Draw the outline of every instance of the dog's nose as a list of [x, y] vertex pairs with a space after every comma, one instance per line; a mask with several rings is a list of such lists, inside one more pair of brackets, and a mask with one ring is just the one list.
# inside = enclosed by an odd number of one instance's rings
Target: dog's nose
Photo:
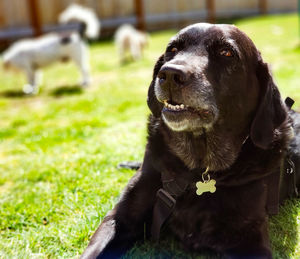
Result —
[[163, 66], [160, 70], [158, 74], [159, 82], [161, 86], [162, 86], [169, 83], [174, 84], [178, 86], [184, 86], [187, 80], [187, 75], [185, 71], [184, 70], [184, 66], [180, 65], [166, 65], [168, 66]]

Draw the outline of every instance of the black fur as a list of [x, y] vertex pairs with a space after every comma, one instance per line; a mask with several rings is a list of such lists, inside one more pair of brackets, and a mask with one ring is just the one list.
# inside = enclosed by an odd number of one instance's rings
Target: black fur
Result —
[[[184, 194], [178, 198], [174, 211], [164, 227], [175, 235], [187, 249], [198, 251], [209, 248], [234, 258], [268, 258], [272, 257], [269, 243], [267, 213], [268, 179], [278, 176], [280, 164], [291, 137], [291, 121], [267, 66], [262, 60], [260, 55], [251, 40], [234, 26], [197, 24], [181, 30], [170, 42], [165, 52], [159, 59], [154, 68], [153, 79], [149, 87], [147, 103], [152, 113], [149, 118], [148, 129], [148, 141], [142, 167], [130, 181], [116, 206], [105, 218], [92, 238], [81, 258], [111, 258], [118, 257], [128, 249], [136, 240], [143, 240], [145, 225], [147, 238], [152, 222], [152, 212], [156, 197], [157, 190], [162, 187], [161, 175], [168, 171], [177, 179], [184, 179], [190, 183]], [[216, 192], [197, 196], [195, 183], [200, 180], [203, 172], [208, 166], [210, 177], [216, 180]], [[184, 104], [184, 110], [178, 111], [162, 104], [166, 101], [174, 105]], [[293, 143], [299, 146], [299, 125], [295, 130], [296, 138]]]
[[272, 143], [273, 139], [273, 134], [274, 130], [280, 126], [285, 119], [286, 121], [287, 114], [285, 108], [285, 106], [282, 101], [278, 90], [274, 83], [269, 71], [267, 64], [260, 61], [257, 71], [258, 80], [259, 80], [263, 94], [261, 97], [260, 105], [251, 127], [251, 137], [254, 143], [258, 146], [265, 149]]

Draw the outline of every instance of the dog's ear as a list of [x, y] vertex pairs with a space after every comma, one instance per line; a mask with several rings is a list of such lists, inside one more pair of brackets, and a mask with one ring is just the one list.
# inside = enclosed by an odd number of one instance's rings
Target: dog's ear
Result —
[[256, 73], [259, 84], [261, 90], [260, 99], [254, 119], [252, 123], [251, 128], [250, 135], [252, 140], [255, 145], [263, 149], [267, 149], [273, 141], [274, 137], [274, 130], [280, 126], [284, 122], [287, 117], [287, 111], [285, 106], [281, 99], [279, 91], [273, 80], [272, 76], [270, 72], [267, 64], [263, 62], [260, 57], [257, 68]]
[[155, 88], [154, 90], [155, 82], [156, 78], [158, 73], [160, 69], [164, 63], [164, 54], [160, 56], [155, 65], [154, 68], [153, 74], [152, 81], [148, 90], [148, 94], [147, 101], [148, 106], [152, 113], [155, 117], [160, 117], [161, 115], [161, 111], [163, 107], [163, 103], [162, 105], [157, 99], [155, 95]]

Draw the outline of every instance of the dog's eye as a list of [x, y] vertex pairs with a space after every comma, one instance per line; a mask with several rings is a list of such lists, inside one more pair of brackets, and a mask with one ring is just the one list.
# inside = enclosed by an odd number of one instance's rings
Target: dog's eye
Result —
[[233, 52], [229, 49], [223, 49], [218, 53], [222, 56], [227, 57], [233, 57]]
[[177, 54], [178, 50], [178, 48], [174, 47], [168, 47], [166, 52], [172, 54], [172, 55]]
[[169, 48], [168, 48], [165, 54], [165, 59], [168, 60], [172, 59], [178, 52], [178, 49], [175, 47], [171, 47]]

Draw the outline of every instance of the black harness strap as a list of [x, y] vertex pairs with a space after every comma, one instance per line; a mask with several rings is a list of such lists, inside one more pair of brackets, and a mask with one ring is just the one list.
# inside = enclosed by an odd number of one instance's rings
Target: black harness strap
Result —
[[280, 191], [279, 189], [280, 197], [280, 203], [283, 203], [286, 198], [292, 198], [299, 197], [299, 192], [297, 186], [297, 174], [295, 164], [292, 159], [291, 154], [288, 153], [284, 160], [284, 162], [281, 167], [280, 184]]
[[160, 233], [161, 228], [164, 223], [169, 217], [174, 210], [176, 203], [176, 199], [183, 194], [189, 184], [183, 179], [176, 180], [170, 172], [166, 171], [162, 173], [162, 178], [163, 188], [159, 189], [156, 194], [157, 198], [154, 206], [153, 213], [151, 231], [151, 237], [153, 241], [158, 241]]
[[288, 167], [286, 172], [293, 175], [293, 185], [292, 185], [294, 196], [298, 197], [299, 195], [299, 193], [297, 187], [297, 177], [295, 165], [291, 158], [291, 157], [288, 156], [287, 158], [287, 162], [289, 166]]
[[294, 103], [295, 102], [292, 98], [288, 97], [285, 99], [285, 103], [286, 105], [289, 109], [290, 110]]
[[[288, 148], [286, 156], [284, 160], [284, 162], [281, 167], [280, 192], [279, 190], [280, 196], [280, 203], [281, 203], [287, 198], [299, 197], [299, 192], [297, 188], [297, 175], [295, 162], [297, 158], [295, 157], [297, 156], [292, 149]], [[285, 103], [289, 110], [291, 110], [293, 103], [294, 105], [294, 100], [288, 97], [285, 99]]]
[[152, 220], [151, 233], [151, 237], [153, 241], [159, 241], [160, 231], [163, 224], [171, 214], [173, 212], [176, 202], [176, 200], [167, 192], [163, 189], [159, 189], [157, 193], [157, 199], [154, 207]]
[[[287, 166], [286, 173], [291, 175], [291, 174], [293, 175], [292, 182], [293, 196], [299, 197], [299, 193], [296, 185], [297, 181], [297, 177], [295, 165], [292, 159], [291, 154], [288, 154], [286, 160]], [[288, 107], [290, 111], [295, 101], [292, 98], [288, 97], [285, 99], [285, 103], [287, 107]]]

